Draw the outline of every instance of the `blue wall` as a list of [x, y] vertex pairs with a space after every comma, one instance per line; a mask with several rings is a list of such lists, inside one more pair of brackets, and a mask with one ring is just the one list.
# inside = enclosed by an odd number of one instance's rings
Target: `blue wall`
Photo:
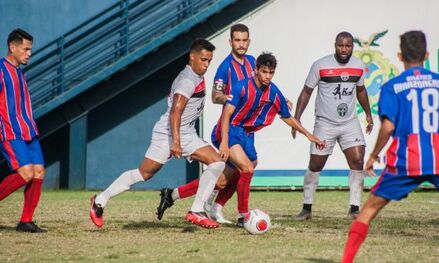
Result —
[[18, 27], [22, 28], [34, 36], [34, 50], [45, 45], [59, 36], [100, 12], [120, 0], [26, 0], [0, 0], [0, 15], [1, 21], [0, 32], [0, 56], [5, 56], [7, 51], [7, 47], [6, 43], [9, 32]]

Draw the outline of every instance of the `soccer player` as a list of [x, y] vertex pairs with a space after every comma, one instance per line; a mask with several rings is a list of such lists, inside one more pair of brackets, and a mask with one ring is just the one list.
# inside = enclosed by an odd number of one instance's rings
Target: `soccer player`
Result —
[[172, 156], [177, 158], [186, 157], [189, 161], [196, 160], [208, 165], [201, 177], [195, 199], [191, 208], [184, 219], [205, 228], [215, 228], [220, 227], [218, 223], [207, 218], [203, 208], [214, 187], [217, 180], [226, 165], [214, 148], [198, 136], [194, 127], [196, 121], [203, 111], [205, 98], [205, 88], [204, 75], [213, 57], [214, 45], [203, 39], [196, 39], [191, 46], [189, 56], [189, 63], [180, 73], [173, 82], [168, 100], [168, 108], [166, 112], [154, 126], [151, 143], [139, 168], [122, 173], [105, 191], [91, 198], [90, 216], [94, 224], [98, 227], [104, 226], [103, 210], [110, 198], [129, 189], [133, 184], [150, 179]]
[[407, 197], [409, 193], [423, 182], [431, 182], [439, 192], [439, 75], [423, 68], [423, 62], [428, 56], [426, 40], [424, 33], [420, 31], [409, 31], [400, 36], [400, 46], [401, 52], [397, 55], [404, 65], [405, 71], [382, 86], [378, 103], [381, 125], [376, 143], [365, 166], [366, 172], [370, 175], [375, 175], [373, 168], [373, 162], [379, 162], [379, 154], [390, 138], [393, 137], [392, 142], [386, 153], [386, 166], [380, 178], [373, 188], [369, 197], [356, 220], [352, 223], [349, 233], [342, 262], [347, 263], [352, 262], [359, 248], [367, 236], [370, 223], [384, 206], [392, 200], [400, 200]]
[[240, 175], [238, 181], [236, 190], [238, 197], [238, 209], [239, 215], [238, 222], [238, 226], [243, 226], [243, 220], [245, 215], [249, 209], [249, 203], [250, 185], [254, 169], [253, 161], [257, 160], [257, 154], [254, 145], [254, 133], [259, 130], [272, 123], [276, 114], [288, 125], [296, 129], [303, 134], [320, 149], [324, 147], [324, 143], [320, 141], [317, 137], [309, 133], [296, 119], [292, 117], [289, 111], [286, 100], [283, 95], [277, 87], [271, 80], [274, 75], [277, 64], [276, 58], [270, 53], [264, 53], [256, 59], [256, 68], [255, 77], [249, 78], [232, 85], [231, 92], [223, 111], [220, 124], [215, 126], [212, 132], [212, 142], [219, 150], [220, 154], [223, 159], [228, 159], [239, 171]]
[[[320, 173], [324, 166], [336, 143], [338, 142], [347, 160], [350, 169], [349, 178], [350, 198], [349, 202], [350, 206], [348, 216], [352, 218], [358, 217], [364, 178], [363, 163], [364, 165], [365, 141], [356, 112], [356, 100], [357, 98], [366, 115], [367, 126], [366, 131], [369, 135], [373, 127], [373, 122], [367, 93], [364, 83], [364, 64], [359, 58], [352, 57], [353, 47], [353, 36], [347, 32], [341, 32], [335, 38], [335, 53], [324, 57], [314, 62], [310, 70], [303, 89], [299, 97], [296, 108], [295, 117], [299, 122], [314, 89], [318, 85], [318, 92], [315, 104], [315, 121], [313, 134], [327, 142], [326, 149], [317, 149], [311, 143], [309, 166], [304, 178], [304, 194], [303, 209], [294, 219], [299, 220], [307, 220], [312, 218], [312, 206], [315, 192], [318, 185]], [[293, 138], [296, 130], [292, 129]]]
[[[249, 29], [245, 24], [234, 24], [230, 30], [230, 38], [229, 43], [231, 47], [231, 52], [223, 61], [219, 66], [216, 73], [212, 90], [212, 100], [214, 104], [224, 105], [230, 92], [232, 84], [247, 78], [254, 76], [255, 60], [253, 56], [246, 54], [250, 44]], [[213, 193], [211, 200], [215, 198], [220, 188], [225, 188], [220, 191], [216, 200], [217, 204], [210, 209], [209, 217], [219, 223], [233, 223], [225, 218], [220, 210], [231, 197], [235, 191], [237, 181], [239, 174], [234, 167], [227, 165], [222, 175], [217, 182], [217, 188]], [[165, 188], [161, 190], [161, 199], [160, 204], [157, 208], [157, 216], [160, 221], [166, 209], [172, 206], [175, 200], [185, 198], [195, 194], [199, 184], [199, 179], [195, 179], [187, 184], [178, 187], [174, 189]]]
[[40, 199], [43, 181], [45, 174], [44, 161], [42, 152], [38, 137], [38, 130], [32, 114], [32, 107], [28, 88], [23, 72], [20, 68], [20, 65], [26, 65], [30, 59], [32, 51], [33, 37], [22, 29], [15, 29], [9, 34], [7, 42], [8, 46], [8, 53], [6, 57], [0, 59], [0, 128], [0, 150], [7, 162], [11, 170], [15, 172], [4, 179], [0, 184], [0, 201], [21, 187], [25, 185], [23, 212], [20, 221], [15, 229], [22, 232], [41, 233], [47, 231], [37, 226], [33, 221], [33, 216]]

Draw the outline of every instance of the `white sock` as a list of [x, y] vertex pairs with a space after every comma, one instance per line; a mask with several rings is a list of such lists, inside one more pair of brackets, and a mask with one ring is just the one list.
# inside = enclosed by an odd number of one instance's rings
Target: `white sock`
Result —
[[303, 195], [304, 199], [303, 203], [306, 204], [313, 204], [314, 194], [319, 183], [319, 180], [320, 172], [313, 172], [309, 170], [305, 174], [304, 178]]
[[223, 171], [225, 166], [225, 162], [214, 162], [207, 166], [206, 170], [202, 174], [199, 182], [199, 186], [193, 203], [190, 211], [195, 212], [204, 212], [204, 207], [203, 209], [204, 204], [209, 198], [212, 192], [219, 177]]
[[178, 200], [176, 199], [180, 199], [180, 197], [179, 193], [178, 188], [174, 188], [176, 189], [173, 189], [172, 193], [172, 197], [173, 201]]
[[349, 176], [349, 180], [348, 182], [350, 190], [350, 205], [360, 206], [362, 193], [363, 192], [364, 178], [364, 171], [356, 170], [350, 170]]
[[138, 169], [134, 169], [136, 170], [130, 170], [123, 173], [103, 192], [98, 195], [95, 200], [96, 204], [100, 204], [103, 207], [105, 207], [110, 198], [130, 189], [131, 185], [132, 185], [138, 182], [144, 181], [143, 177]]

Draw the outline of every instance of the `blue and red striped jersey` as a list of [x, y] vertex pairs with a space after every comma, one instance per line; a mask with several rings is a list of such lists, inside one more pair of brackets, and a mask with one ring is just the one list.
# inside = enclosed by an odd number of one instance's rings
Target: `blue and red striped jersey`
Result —
[[232, 87], [230, 97], [227, 102], [235, 107], [235, 110], [231, 117], [231, 125], [240, 126], [245, 128], [247, 132], [255, 132], [271, 124], [274, 120], [276, 114], [280, 115], [281, 118], [287, 118], [291, 117], [285, 97], [283, 95], [275, 84], [271, 83], [267, 86], [258, 89], [254, 77], [235, 83]]
[[421, 67], [411, 67], [382, 86], [378, 104], [380, 119], [387, 118], [395, 125], [395, 129], [393, 133], [393, 140], [386, 154], [386, 170], [388, 173], [406, 176], [439, 175], [439, 75]]
[[25, 77], [21, 69], [16, 67], [4, 58], [0, 59], [0, 141], [20, 140], [30, 141], [39, 134], [33, 117], [30, 97]]
[[236, 82], [240, 81], [246, 78], [254, 77], [255, 62], [255, 58], [250, 55], [245, 55], [243, 64], [239, 63], [233, 56], [232, 54], [229, 54], [223, 61], [218, 68], [216, 74], [214, 78], [214, 83], [219, 84], [224, 84], [225, 86], [224, 91], [226, 95], [230, 94], [231, 85]]

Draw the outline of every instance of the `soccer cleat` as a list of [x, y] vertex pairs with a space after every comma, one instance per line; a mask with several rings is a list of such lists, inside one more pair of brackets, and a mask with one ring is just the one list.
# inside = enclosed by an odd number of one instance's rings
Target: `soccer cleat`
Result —
[[159, 207], [158, 205], [156, 214], [158, 219], [161, 220], [166, 209], [172, 207], [172, 206], [174, 203], [174, 201], [172, 197], [172, 193], [173, 189], [167, 188], [163, 188], [160, 192], [160, 198], [161, 196]]
[[207, 211], [207, 215], [210, 219], [215, 221], [221, 224], [232, 224], [232, 222], [226, 219], [223, 214], [222, 211], [214, 210], [216, 209], [211, 209], [208, 213]]
[[295, 218], [296, 221], [303, 221], [312, 219], [312, 212], [308, 210], [304, 209], [301, 210], [301, 211]]
[[240, 227], [244, 227], [244, 218], [245, 217], [242, 216], [238, 217], [238, 218], [236, 226]]
[[220, 224], [212, 220], [210, 220], [204, 212], [195, 212], [189, 211], [186, 215], [185, 220], [192, 223], [202, 227], [205, 228], [217, 228], [221, 225]]
[[104, 224], [103, 213], [103, 209], [101, 206], [101, 205], [95, 203], [96, 195], [94, 196], [92, 196], [90, 200], [91, 202], [90, 213], [90, 217], [93, 223], [99, 228], [101, 228]]
[[347, 217], [353, 220], [356, 220], [358, 217], [360, 213], [360, 211], [359, 206], [354, 205], [350, 205], [349, 211], [348, 212]]
[[33, 222], [19, 222], [16, 228], [16, 231], [21, 232], [38, 233], [44, 233], [48, 231], [43, 229], [42, 229], [39, 227]]

